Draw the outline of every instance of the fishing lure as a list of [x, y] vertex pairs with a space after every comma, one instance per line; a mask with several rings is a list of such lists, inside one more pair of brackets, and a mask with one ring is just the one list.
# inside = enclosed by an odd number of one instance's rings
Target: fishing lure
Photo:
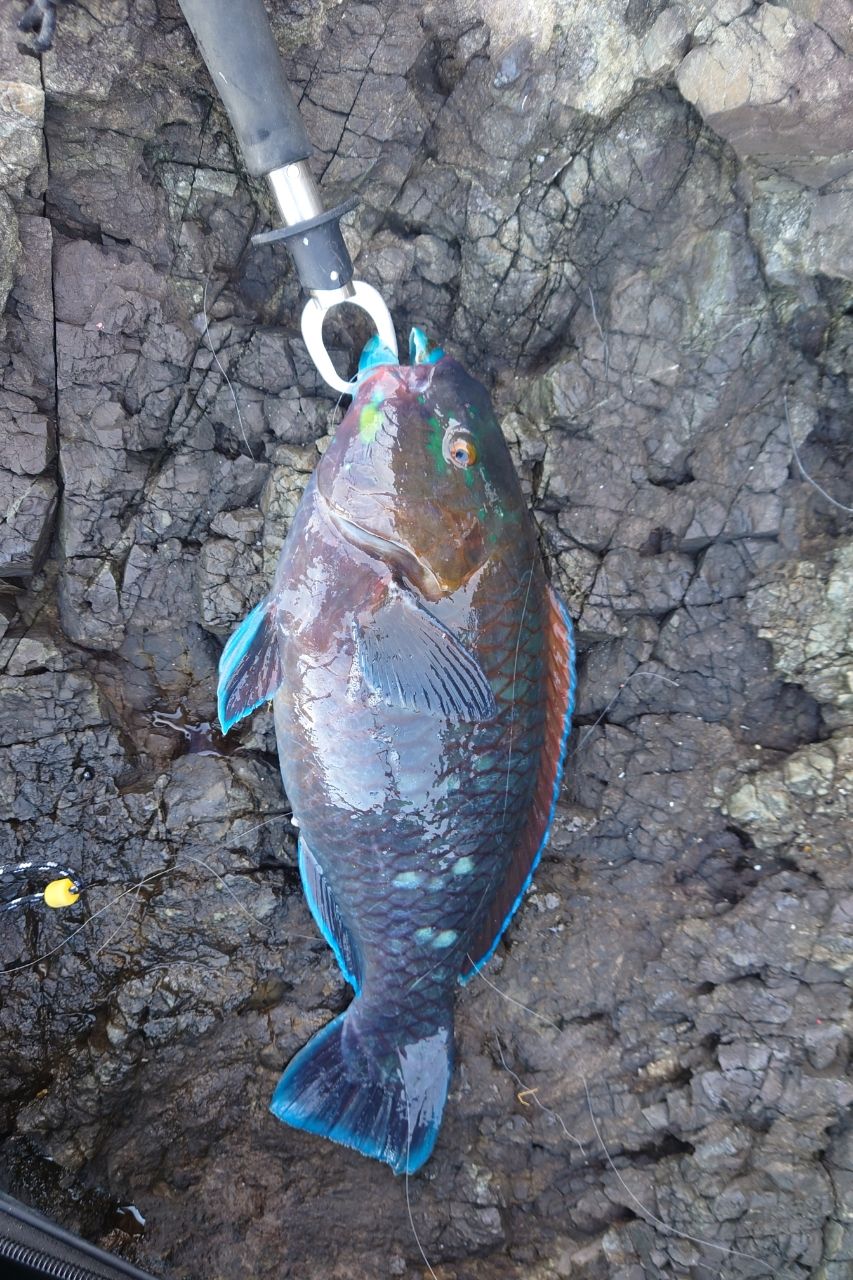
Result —
[[547, 582], [533, 524], [485, 388], [414, 330], [408, 367], [374, 339], [365, 352], [354, 401], [310, 481], [284, 544], [272, 591], [248, 616], [225, 647], [220, 663], [219, 708], [223, 731], [272, 698], [283, 781], [299, 830], [299, 865], [308, 904], [356, 997], [346, 1011], [318, 1033], [286, 1068], [270, 1106], [279, 1119], [387, 1162], [397, 1173], [419, 1169], [434, 1148], [452, 1070], [454, 990], [489, 959], [531, 880], [547, 837], [560, 785], [574, 692], [572, 629], [565, 608]]
[[0, 868], [0, 892], [4, 881], [13, 882], [22, 878], [33, 880], [49, 873], [55, 873], [43, 890], [0, 900], [0, 911], [8, 911], [27, 906], [45, 905], [55, 910], [72, 905], [79, 900], [83, 889], [82, 883], [74, 871], [55, 862], [37, 863], [27, 861]]

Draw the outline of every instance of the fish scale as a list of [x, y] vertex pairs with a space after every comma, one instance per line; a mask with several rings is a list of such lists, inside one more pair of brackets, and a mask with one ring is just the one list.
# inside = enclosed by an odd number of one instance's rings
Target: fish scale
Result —
[[287, 1123], [334, 1139], [410, 1172], [422, 1165], [435, 1143], [452, 1068], [455, 985], [487, 960], [530, 881], [548, 832], [559, 784], [574, 687], [570, 623], [547, 581], [524, 500], [485, 390], [446, 356], [411, 366], [381, 366], [367, 375], [303, 496], [282, 551], [273, 590], [226, 645], [220, 669], [220, 714], [224, 727], [272, 696], [282, 778], [300, 833], [300, 868], [309, 905], [356, 995], [348, 1010], [317, 1034], [289, 1065], [276, 1090], [271, 1109]]

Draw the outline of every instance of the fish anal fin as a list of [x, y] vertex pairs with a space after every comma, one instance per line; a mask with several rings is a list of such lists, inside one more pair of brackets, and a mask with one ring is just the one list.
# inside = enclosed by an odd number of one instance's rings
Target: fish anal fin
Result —
[[546, 634], [547, 640], [546, 654], [547, 706], [540, 766], [527, 823], [521, 833], [506, 877], [492, 902], [479, 932], [463, 964], [459, 980], [464, 983], [490, 958], [530, 884], [549, 835], [562, 779], [574, 700], [576, 676], [572, 625], [564, 604], [549, 585], [547, 592]]
[[358, 994], [361, 984], [360, 964], [357, 947], [345, 923], [336, 898], [318, 861], [302, 837], [300, 837], [298, 855], [300, 872], [304, 892], [313, 917], [334, 954], [343, 976]]
[[270, 601], [265, 599], [249, 613], [227, 642], [220, 658], [217, 696], [219, 719], [223, 733], [227, 733], [234, 724], [273, 697], [281, 684], [283, 676], [275, 605]]

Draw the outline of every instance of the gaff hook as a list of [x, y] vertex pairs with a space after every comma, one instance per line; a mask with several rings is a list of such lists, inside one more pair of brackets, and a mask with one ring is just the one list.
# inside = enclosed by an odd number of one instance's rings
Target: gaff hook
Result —
[[352, 393], [355, 384], [338, 376], [321, 336], [324, 317], [333, 307], [346, 302], [362, 308], [373, 319], [380, 341], [396, 355], [397, 345], [390, 313], [377, 290], [361, 281], [354, 281], [352, 262], [339, 226], [341, 216], [355, 206], [354, 199], [325, 211], [308, 162], [312, 148], [286, 78], [262, 0], [241, 0], [239, 21], [235, 21], [233, 0], [178, 0], [236, 132], [247, 169], [253, 177], [266, 176], [285, 226], [252, 238], [255, 245], [283, 239], [295, 263], [301, 284], [311, 295], [302, 315], [302, 332], [311, 357], [323, 379], [339, 392]]
[[380, 293], [372, 286], [362, 281], [352, 281], [350, 291], [341, 297], [325, 297], [319, 293], [312, 295], [303, 309], [301, 320], [301, 332], [307, 349], [321, 377], [336, 390], [345, 394], [353, 394], [354, 382], [344, 380], [337, 372], [326, 349], [322, 332], [325, 317], [334, 306], [348, 304], [359, 307], [370, 316], [382, 345], [397, 355], [397, 342], [392, 318]]
[[351, 395], [355, 385], [339, 375], [325, 346], [322, 330], [325, 317], [335, 306], [348, 304], [359, 307], [371, 318], [381, 343], [396, 355], [398, 350], [392, 317], [379, 291], [365, 282], [353, 279], [353, 266], [339, 226], [340, 218], [356, 206], [357, 199], [353, 198], [329, 210], [324, 210], [313, 176], [305, 160], [282, 167], [268, 174], [267, 179], [285, 226], [252, 237], [256, 246], [283, 240], [291, 254], [301, 282], [311, 295], [302, 312], [301, 331], [309, 354], [322, 378], [337, 391]]

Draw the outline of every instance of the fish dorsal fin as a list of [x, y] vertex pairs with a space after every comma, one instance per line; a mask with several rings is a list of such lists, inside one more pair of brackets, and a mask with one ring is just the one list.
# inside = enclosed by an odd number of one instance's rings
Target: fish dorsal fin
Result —
[[298, 850], [299, 867], [305, 896], [312, 914], [325, 939], [333, 951], [344, 978], [354, 989], [357, 995], [361, 985], [360, 965], [357, 947], [343, 919], [337, 900], [319, 863], [302, 837], [300, 836]]
[[250, 612], [227, 642], [220, 658], [218, 686], [218, 711], [222, 732], [226, 734], [234, 724], [274, 696], [283, 679], [275, 605], [270, 600], [264, 600]]
[[452, 721], [478, 722], [493, 719], [497, 709], [489, 681], [476, 658], [449, 629], [442, 624], [406, 590], [393, 586], [379, 609], [362, 622], [353, 623], [358, 669], [368, 689], [389, 704], [444, 717]]
[[575, 660], [572, 625], [562, 601], [549, 585], [547, 589], [546, 634], [546, 664], [547, 702], [543, 744], [539, 769], [528, 820], [520, 835], [507, 875], [490, 906], [481, 928], [463, 964], [459, 980], [464, 983], [490, 958], [529, 886], [548, 838], [560, 789], [575, 693]]

